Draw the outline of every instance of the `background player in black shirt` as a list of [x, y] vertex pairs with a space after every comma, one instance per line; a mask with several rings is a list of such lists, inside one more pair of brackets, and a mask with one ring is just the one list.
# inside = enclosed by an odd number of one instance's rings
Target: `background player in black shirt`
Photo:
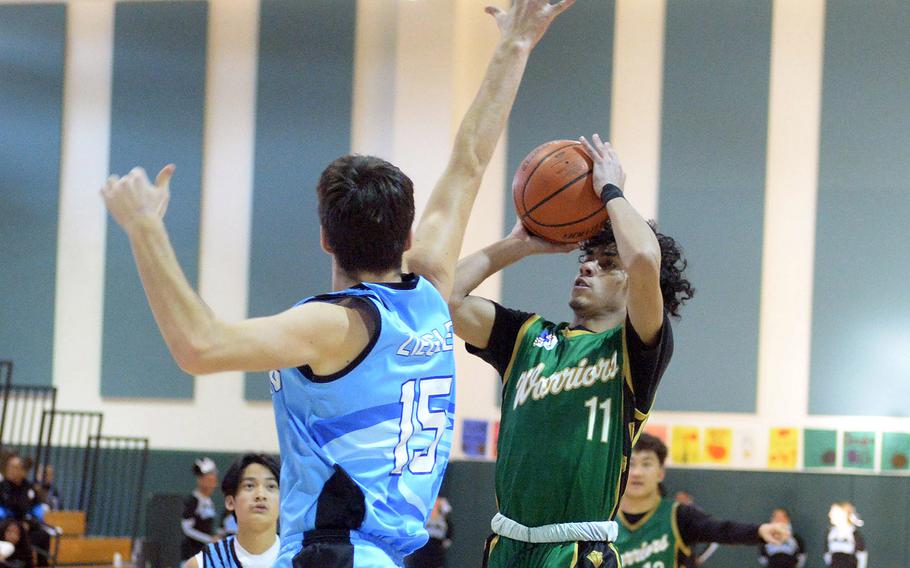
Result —
[[204, 457], [195, 461], [193, 467], [193, 473], [196, 479], [196, 489], [184, 500], [184, 508], [181, 520], [181, 528], [185, 537], [181, 544], [181, 560], [185, 561], [191, 558], [201, 551], [206, 545], [217, 540], [214, 520], [216, 513], [211, 496], [218, 485], [218, 474], [216, 465], [210, 458]]

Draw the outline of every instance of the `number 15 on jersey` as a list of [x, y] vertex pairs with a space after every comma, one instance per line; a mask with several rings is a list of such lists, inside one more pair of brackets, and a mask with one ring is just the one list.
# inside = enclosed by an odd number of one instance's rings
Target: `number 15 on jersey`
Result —
[[[451, 395], [452, 377], [432, 377], [420, 379], [411, 379], [402, 384], [400, 397], [401, 409], [399, 440], [394, 450], [394, 465], [391, 475], [401, 475], [406, 467], [413, 474], [430, 474], [436, 465], [437, 447], [447, 427], [446, 410], [430, 410], [430, 403], [433, 398]], [[434, 439], [427, 447], [409, 449], [408, 444], [413, 435], [430, 431], [434, 431]]]

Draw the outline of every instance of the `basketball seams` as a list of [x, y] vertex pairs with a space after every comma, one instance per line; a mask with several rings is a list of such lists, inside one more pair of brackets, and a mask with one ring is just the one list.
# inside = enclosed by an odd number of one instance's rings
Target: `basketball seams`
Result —
[[526, 177], [521, 189], [521, 197], [524, 214], [519, 214], [519, 217], [523, 219], [527, 214], [529, 212], [525, 200], [527, 186], [537, 171], [544, 162], [554, 154], [560, 151], [575, 145], [580, 145], [580, 142], [571, 141], [567, 141], [568, 143], [553, 150], [538, 159], [536, 155], [529, 156], [523, 160], [523, 163], [532, 161], [536, 159], [537, 163], [531, 171]]
[[561, 193], [588, 177], [591, 173], [586, 172], [572, 180], [542, 199], [534, 206], [526, 211], [522, 218], [530, 218], [536, 222], [531, 215], [531, 213], [557, 196]]

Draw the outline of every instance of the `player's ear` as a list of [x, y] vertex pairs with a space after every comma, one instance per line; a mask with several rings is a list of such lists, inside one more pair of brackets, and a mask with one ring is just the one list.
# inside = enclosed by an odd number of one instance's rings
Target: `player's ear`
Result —
[[404, 251], [405, 251], [409, 250], [412, 246], [413, 231], [414, 230], [410, 231], [409, 232], [404, 245]]
[[225, 497], [225, 509], [229, 511], [234, 511], [235, 507], [235, 503], [234, 496], [230, 495], [229, 495]]
[[666, 470], [664, 466], [661, 466], [659, 469], [658, 479], [659, 483], [661, 483], [665, 480]]
[[324, 228], [320, 226], [320, 241], [321, 247], [326, 253], [331, 254], [335, 254], [328, 242], [327, 239]]

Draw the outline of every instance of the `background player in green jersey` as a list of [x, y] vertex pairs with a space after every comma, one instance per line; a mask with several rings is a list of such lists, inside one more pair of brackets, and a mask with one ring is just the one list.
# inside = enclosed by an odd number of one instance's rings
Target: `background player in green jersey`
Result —
[[659, 438], [643, 433], [636, 444], [631, 458], [628, 482], [621, 503], [619, 534], [616, 544], [621, 554], [623, 568], [676, 568], [686, 566], [693, 544], [704, 542], [728, 544], [756, 545], [764, 542], [778, 545], [790, 539], [790, 529], [786, 523], [766, 523], [760, 525], [717, 520], [694, 505], [679, 504], [675, 500], [662, 497], [660, 487], [665, 475], [664, 463], [667, 455], [667, 448]]
[[573, 278], [570, 302], [574, 315], [572, 322], [554, 323], [534, 314], [511, 310], [486, 299], [469, 295], [484, 279], [530, 254], [571, 251], [572, 246], [554, 245], [530, 236], [520, 224], [504, 239], [460, 261], [450, 302], [456, 333], [468, 343], [468, 349], [494, 366], [503, 378], [503, 399], [496, 474], [496, 494], [500, 510], [493, 521], [494, 534], [487, 543], [487, 566], [618, 566], [618, 555], [612, 544], [618, 529], [613, 520], [618, 507], [632, 444], [652, 405], [655, 389], [672, 353], [672, 336], [668, 315], [678, 316], [679, 305], [693, 294], [682, 273], [686, 265], [673, 238], [657, 234], [622, 195], [625, 175], [615, 152], [595, 134], [591, 142], [581, 139], [594, 161], [594, 185], [612, 219], [601, 234], [583, 244], [580, 268]]

